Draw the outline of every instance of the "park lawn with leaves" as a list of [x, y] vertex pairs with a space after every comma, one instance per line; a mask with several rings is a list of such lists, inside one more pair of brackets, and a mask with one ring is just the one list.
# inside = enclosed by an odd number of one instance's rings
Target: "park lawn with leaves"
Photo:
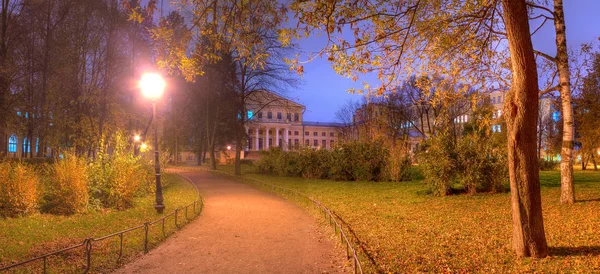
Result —
[[[143, 197], [139, 197], [135, 199], [134, 207], [123, 211], [112, 210], [96, 211], [68, 216], [61, 216], [46, 214], [40, 214], [19, 218], [0, 219], [0, 266], [5, 266], [74, 245], [81, 243], [84, 239], [92, 237], [97, 238], [151, 221], [158, 219], [163, 215], [157, 214], [154, 208], [154, 193]], [[119, 245], [119, 236], [100, 242], [94, 242], [92, 260], [93, 272], [106, 272], [142, 253], [144, 249], [143, 228], [124, 234], [123, 241], [124, 246], [122, 259], [118, 261]], [[164, 215], [191, 203], [198, 199], [198, 194], [194, 186], [178, 175], [166, 173], [163, 177], [163, 191], [166, 207]], [[81, 248], [63, 255], [50, 257], [48, 263], [49, 269], [53, 272], [77, 272], [85, 268], [84, 248]], [[161, 222], [149, 228], [149, 246], [153, 247], [163, 240]], [[39, 272], [43, 265], [41, 260], [26, 267], [18, 267], [13, 270], [18, 273]], [[175, 231], [174, 217], [169, 217], [166, 222], [165, 229], [167, 235]], [[179, 211], [179, 226], [185, 223], [184, 211]], [[190, 207], [190, 220], [193, 215]]]
[[[252, 178], [298, 190], [321, 201], [343, 219], [353, 235], [360, 251], [363, 263], [369, 272], [392, 273], [436, 272], [459, 273], [474, 272], [507, 273], [539, 272], [554, 273], [560, 272], [579, 273], [600, 272], [600, 172], [588, 171], [576, 171], [575, 178], [577, 201], [574, 205], [560, 205], [560, 171], [541, 171], [540, 176], [544, 219], [547, 239], [550, 249], [550, 256], [544, 259], [518, 259], [511, 248], [511, 218], [509, 193], [465, 195], [456, 195], [445, 197], [435, 197], [428, 194], [422, 182], [418, 181], [394, 183], [390, 182], [349, 182], [282, 177], [256, 174], [250, 166], [244, 166], [243, 176]], [[219, 166], [221, 170], [233, 173], [233, 166]]]

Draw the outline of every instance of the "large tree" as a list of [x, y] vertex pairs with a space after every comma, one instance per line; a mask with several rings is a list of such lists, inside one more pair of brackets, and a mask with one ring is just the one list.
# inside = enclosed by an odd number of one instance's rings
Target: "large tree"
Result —
[[[497, 79], [497, 74], [490, 72], [490, 64], [499, 56], [498, 51], [507, 47], [510, 52], [510, 66], [512, 73], [512, 83], [504, 113], [510, 117], [508, 128], [508, 146], [513, 215], [513, 247], [518, 256], [546, 257], [548, 251], [542, 218], [536, 145], [536, 133], [539, 102], [536, 65], [531, 41], [526, 2], [522, 0], [455, 1], [426, 0], [377, 2], [354, 0], [314, 1], [309, 2], [297, 0], [291, 6], [296, 13], [300, 30], [286, 30], [282, 39], [286, 42], [314, 31], [325, 32], [328, 44], [322, 52], [327, 53], [334, 69], [340, 74], [354, 78], [366, 73], [376, 73], [383, 84], [375, 88], [365, 85], [365, 89], [382, 94], [390, 86], [397, 85], [403, 75], [410, 75], [415, 70], [434, 75], [443, 75], [451, 79], [462, 79], [466, 82], [484, 88]], [[291, 63], [302, 70], [300, 62], [295, 60]], [[503, 40], [502, 35], [506, 35], [508, 42]]]

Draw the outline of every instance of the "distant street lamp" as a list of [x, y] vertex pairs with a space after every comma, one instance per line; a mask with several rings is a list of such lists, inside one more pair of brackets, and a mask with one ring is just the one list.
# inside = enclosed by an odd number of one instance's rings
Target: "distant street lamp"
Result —
[[156, 100], [160, 98], [164, 91], [166, 84], [161, 75], [156, 73], [145, 73], [142, 77], [139, 83], [139, 86], [144, 96], [152, 100], [153, 110], [153, 116], [152, 121], [154, 124], [154, 138], [155, 160], [155, 166], [156, 200], [156, 204], [154, 206], [158, 213], [162, 213], [165, 207], [163, 203], [164, 199], [163, 198], [161, 181], [160, 170], [158, 143], [158, 125], [156, 121]]
[[231, 150], [231, 146], [229, 146], [231, 145], [227, 146], [227, 150]]
[[139, 142], [141, 139], [140, 135], [135, 135], [134, 137], [134, 141], [137, 142]]

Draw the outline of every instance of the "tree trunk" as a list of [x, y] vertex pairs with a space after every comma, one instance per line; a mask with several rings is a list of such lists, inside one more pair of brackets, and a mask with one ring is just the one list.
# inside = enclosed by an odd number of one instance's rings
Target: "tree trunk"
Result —
[[0, 93], [0, 158], [6, 157], [8, 152], [8, 135], [7, 128], [8, 120], [7, 122], [8, 113], [9, 79], [6, 73], [6, 61], [8, 58], [8, 38], [9, 0], [1, 0], [0, 27], [0, 69]]
[[210, 146], [210, 158], [211, 170], [215, 170], [217, 169], [216, 160], [215, 145], [214, 141]]
[[504, 19], [511, 57], [512, 75], [512, 85], [505, 106], [505, 112], [508, 116], [507, 122], [508, 130], [508, 152], [513, 228], [513, 248], [518, 256], [541, 258], [548, 256], [548, 249], [544, 229], [541, 202], [538, 162], [536, 151], [537, 127], [539, 111], [539, 93], [537, 70], [531, 39], [526, 4], [524, 0], [503, 0]]
[[556, 62], [558, 71], [561, 101], [563, 120], [563, 138], [561, 152], [561, 195], [560, 200], [562, 204], [570, 204], [574, 203], [575, 199], [573, 177], [573, 157], [575, 130], [574, 125], [574, 116], [570, 83], [570, 75], [568, 59], [566, 36], [566, 31], [563, 4], [563, 0], [554, 0], [554, 22], [556, 33], [556, 45], [557, 49]]

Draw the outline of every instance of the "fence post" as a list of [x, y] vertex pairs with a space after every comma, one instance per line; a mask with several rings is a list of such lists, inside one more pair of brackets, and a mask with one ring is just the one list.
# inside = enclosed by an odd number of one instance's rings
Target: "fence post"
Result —
[[165, 235], [165, 217], [163, 217], [162, 220], [162, 232], [164, 238]]
[[43, 273], [46, 274], [47, 264], [47, 257], [44, 257], [43, 260]]
[[122, 256], [123, 246], [123, 233], [121, 233], [119, 234], [120, 238], [120, 247], [118, 260], [120, 260]]
[[144, 253], [147, 254], [148, 252], [148, 228], [149, 224], [150, 223], [146, 222], [144, 224], [144, 234], [145, 232], [144, 241]]
[[91, 261], [92, 243], [93, 239], [91, 238], [89, 238], [85, 240], [84, 241], [86, 252], [87, 262], [86, 269], [84, 273], [88, 273], [91, 267]]

